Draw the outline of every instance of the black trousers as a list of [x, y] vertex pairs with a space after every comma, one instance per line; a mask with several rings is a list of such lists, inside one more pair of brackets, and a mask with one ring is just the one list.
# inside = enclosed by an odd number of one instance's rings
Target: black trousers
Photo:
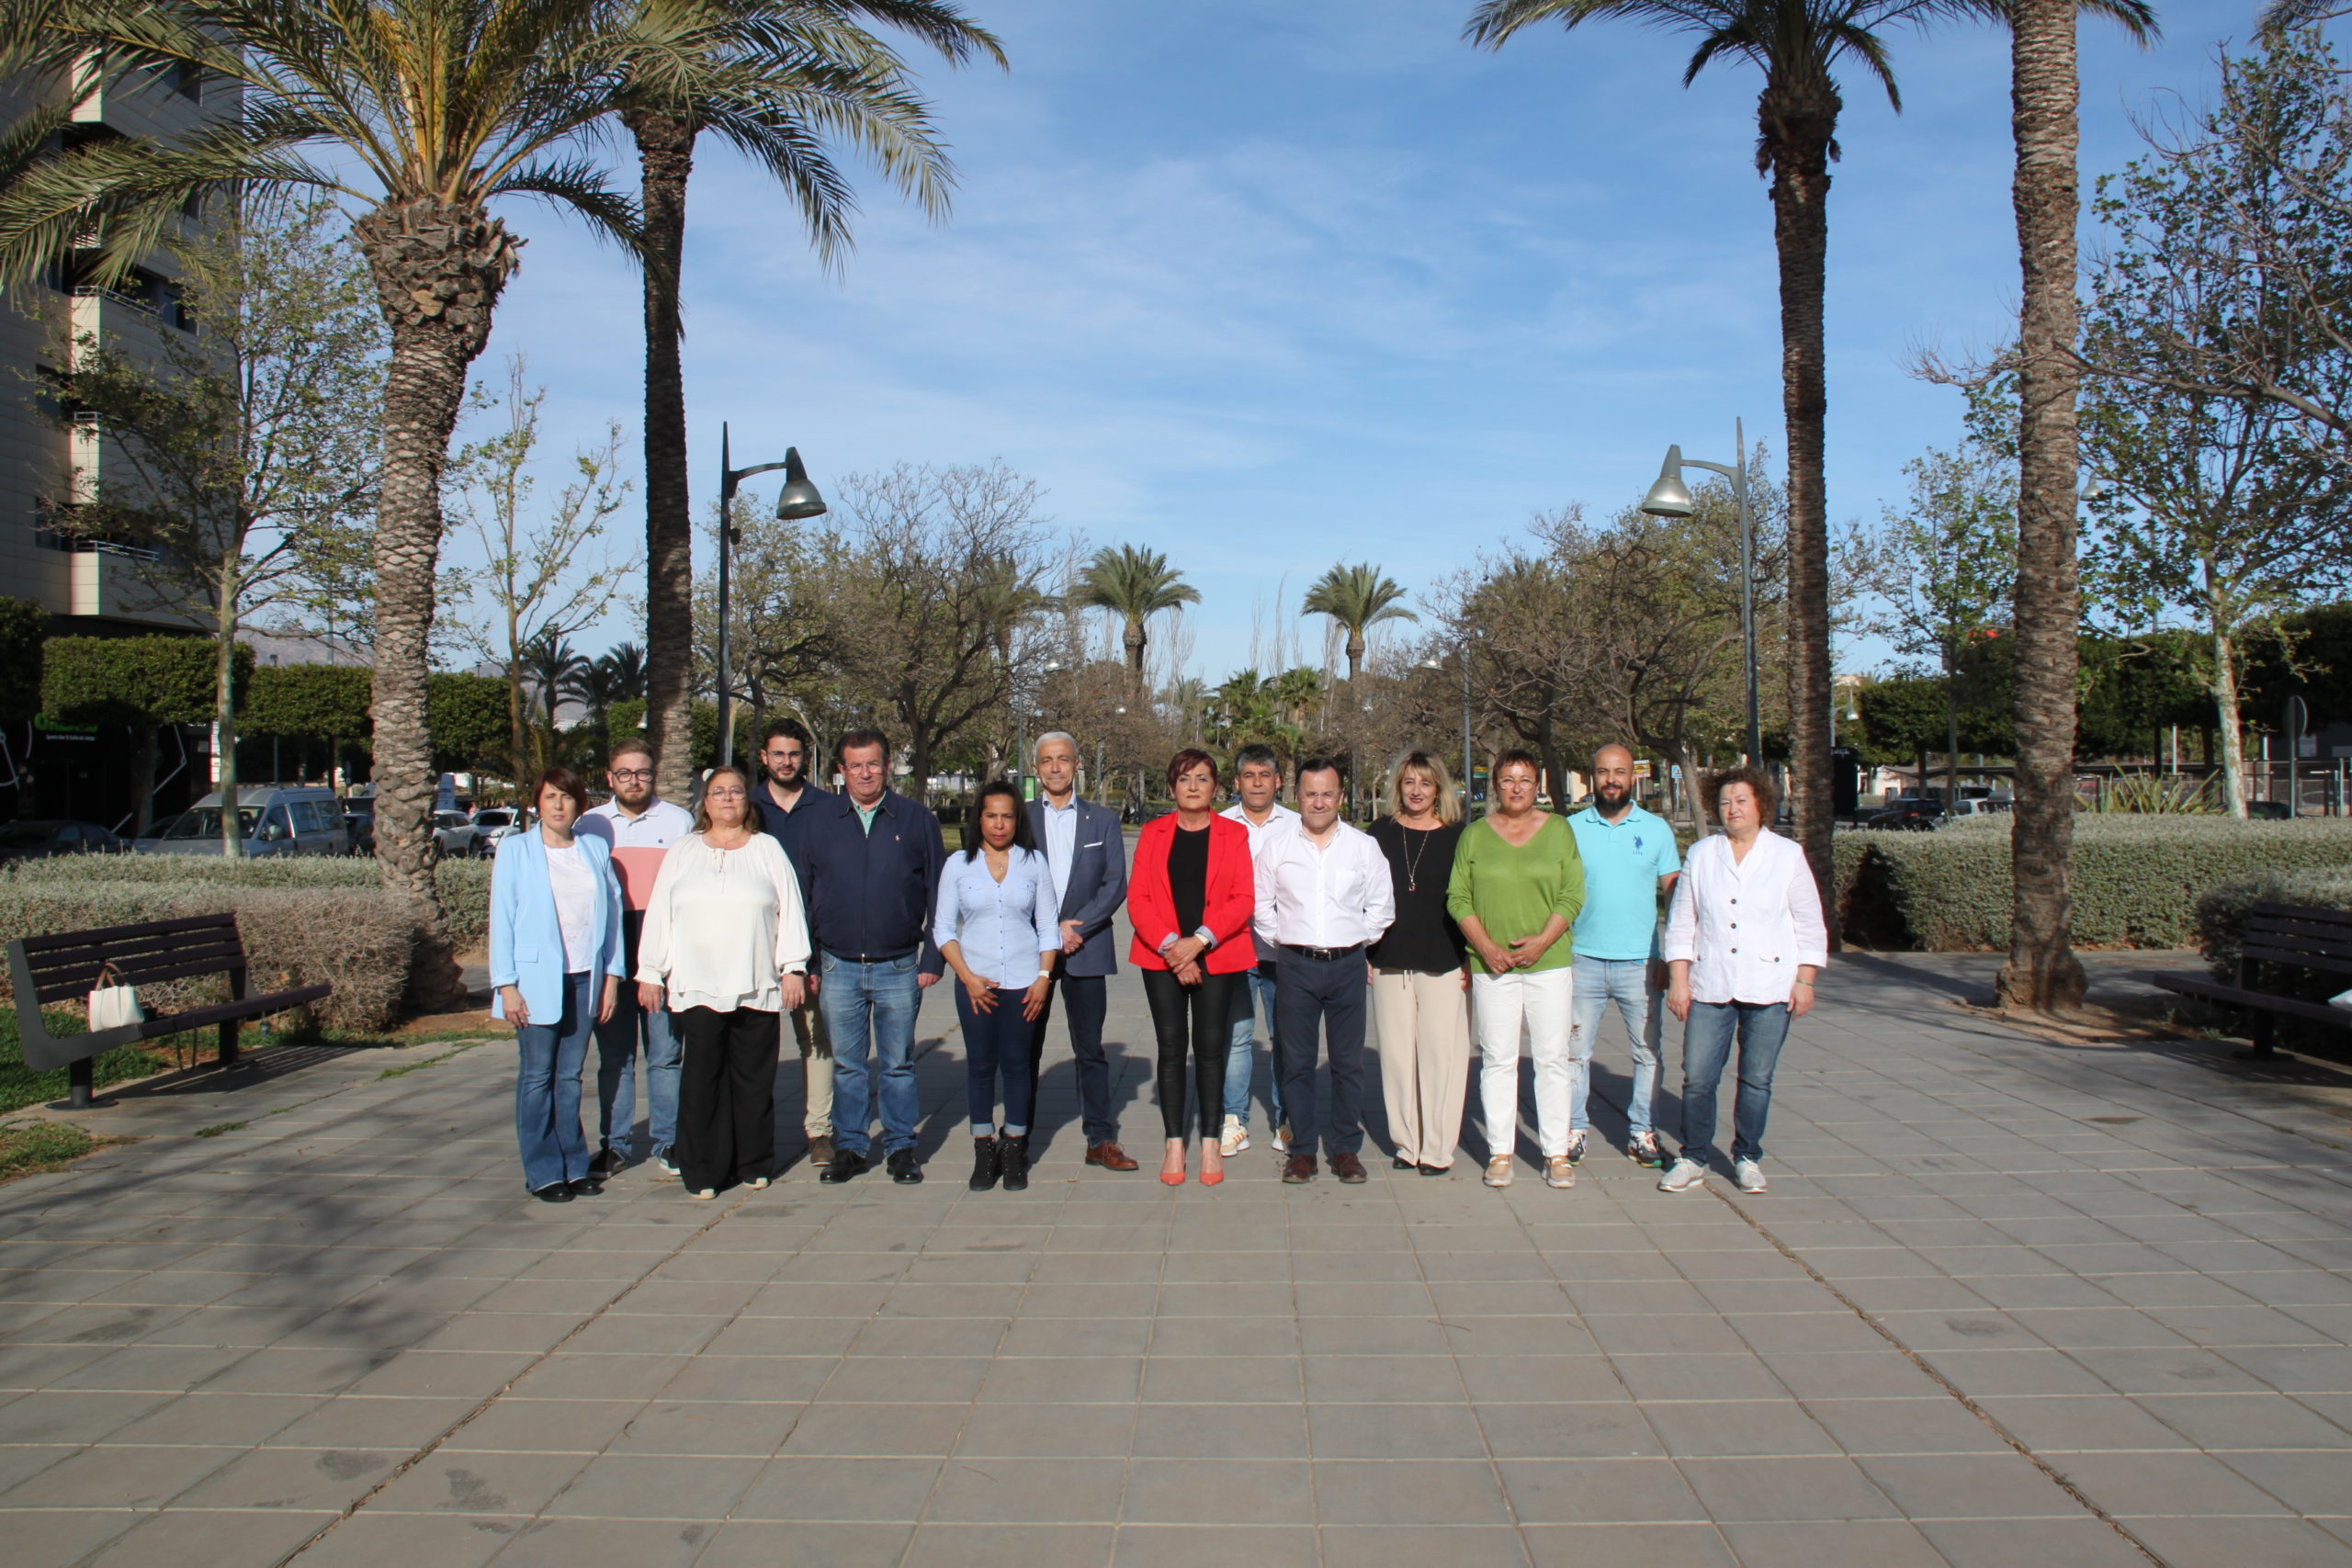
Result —
[[673, 1153], [687, 1190], [715, 1189], [775, 1174], [775, 1089], [779, 1050], [780, 1014], [748, 1009], [721, 1012], [697, 1006], [675, 1013], [683, 1038], [678, 1130]]
[[1084, 1137], [1089, 1145], [1115, 1140], [1117, 1129], [1111, 1111], [1111, 1076], [1102, 1037], [1107, 1010], [1107, 977], [1099, 976], [1071, 976], [1057, 973], [1044, 1007], [1032, 1027], [1031, 1055], [1033, 1069], [1040, 1063], [1057, 998], [1067, 995], [1066, 1020], [1077, 1072]]
[[1186, 1055], [1190, 1050], [1200, 1133], [1204, 1137], [1217, 1137], [1223, 1111], [1225, 1069], [1231, 1034], [1231, 987], [1236, 976], [1207, 973], [1194, 987], [1182, 985], [1170, 971], [1146, 969], [1142, 973], [1158, 1043], [1157, 1086], [1166, 1138], [1186, 1137]]
[[1285, 1110], [1292, 1127], [1291, 1151], [1312, 1154], [1317, 1147], [1318, 1123], [1316, 1088], [1318, 1034], [1323, 1035], [1329, 1063], [1329, 1120], [1320, 1138], [1326, 1155], [1359, 1152], [1363, 1139], [1362, 1113], [1368, 982], [1365, 955], [1360, 948], [1330, 960], [1316, 959], [1285, 948], [1279, 950], [1276, 979], [1277, 1055]]

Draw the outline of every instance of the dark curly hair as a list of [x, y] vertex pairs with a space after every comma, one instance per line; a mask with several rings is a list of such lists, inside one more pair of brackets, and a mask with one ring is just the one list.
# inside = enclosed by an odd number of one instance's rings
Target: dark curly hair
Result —
[[1758, 801], [1762, 823], [1769, 826], [1776, 818], [1779, 800], [1779, 792], [1770, 774], [1761, 768], [1745, 764], [1702, 776], [1699, 788], [1701, 805], [1710, 818], [1720, 822], [1719, 803], [1720, 792], [1726, 784], [1747, 784]]

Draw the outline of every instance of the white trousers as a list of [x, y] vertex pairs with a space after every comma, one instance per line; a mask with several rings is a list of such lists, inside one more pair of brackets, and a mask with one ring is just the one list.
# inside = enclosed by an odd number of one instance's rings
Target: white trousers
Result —
[[1518, 1119], [1519, 1072], [1523, 1039], [1533, 1062], [1534, 1097], [1540, 1151], [1547, 1158], [1567, 1153], [1575, 1066], [1571, 1055], [1573, 969], [1564, 966], [1554, 970], [1473, 976], [1470, 1011], [1481, 1057], [1481, 1100], [1490, 1158], [1515, 1151]]

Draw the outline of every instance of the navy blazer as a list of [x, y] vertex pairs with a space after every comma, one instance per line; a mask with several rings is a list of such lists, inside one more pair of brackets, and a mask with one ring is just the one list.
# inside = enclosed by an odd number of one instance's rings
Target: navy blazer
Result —
[[798, 833], [787, 852], [798, 860], [814, 946], [840, 959], [874, 961], [920, 953], [919, 973], [943, 974], [944, 962], [930, 937], [945, 856], [938, 818], [923, 804], [889, 790], [879, 799], [870, 833], [863, 825], [847, 792], [807, 803], [789, 814]]
[[[1120, 815], [1114, 808], [1080, 799], [1077, 803], [1078, 817], [1073, 858], [1057, 921], [1078, 920], [1084, 944], [1078, 953], [1064, 955], [1062, 972], [1074, 976], [1109, 976], [1118, 971], [1113, 931], [1114, 918], [1125, 900], [1127, 889], [1127, 861]], [[1040, 854], [1047, 851], [1046, 805], [1042, 799], [1027, 803], [1032, 840]]]

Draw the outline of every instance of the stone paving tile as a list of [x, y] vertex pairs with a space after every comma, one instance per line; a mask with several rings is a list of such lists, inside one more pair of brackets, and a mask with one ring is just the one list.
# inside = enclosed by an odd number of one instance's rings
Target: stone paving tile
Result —
[[[518, 1201], [494, 1051], [383, 1086], [355, 1078], [237, 1135], [199, 1143], [144, 1109], [156, 1135], [0, 1195], [0, 1522], [48, 1561], [273, 1562], [338, 1516], [302, 1562], [847, 1563], [1269, 1562], [1726, 1564], [2144, 1562], [2136, 1547], [2009, 1446], [2018, 1440], [2169, 1562], [2352, 1562], [2352, 1171], [2339, 1151], [2350, 1098], [2244, 1079], [2218, 1050], [2061, 1052], [1939, 1008], [1955, 961], [1857, 958], [1838, 966], [1782, 1068], [1768, 1196], [1665, 1194], [1622, 1159], [1623, 1038], [1608, 1024], [1594, 1092], [1596, 1145], [1573, 1192], [1479, 1187], [1473, 1148], [1450, 1177], [1283, 1188], [1261, 1146], [1214, 1192], [1080, 1168], [1065, 1056], [1051, 1055], [1032, 1191], [969, 1195], [954, 1173], [961, 1066], [954, 1044], [925, 1051], [917, 1074], [940, 1164], [923, 1188], [821, 1187], [798, 1165], [771, 1191], [695, 1208], [643, 1168], [558, 1217]], [[1123, 997], [1112, 1016], [1129, 1122], [1148, 1123], [1140, 1005]], [[797, 1076], [784, 1071], [783, 1146], [797, 1149]]]

